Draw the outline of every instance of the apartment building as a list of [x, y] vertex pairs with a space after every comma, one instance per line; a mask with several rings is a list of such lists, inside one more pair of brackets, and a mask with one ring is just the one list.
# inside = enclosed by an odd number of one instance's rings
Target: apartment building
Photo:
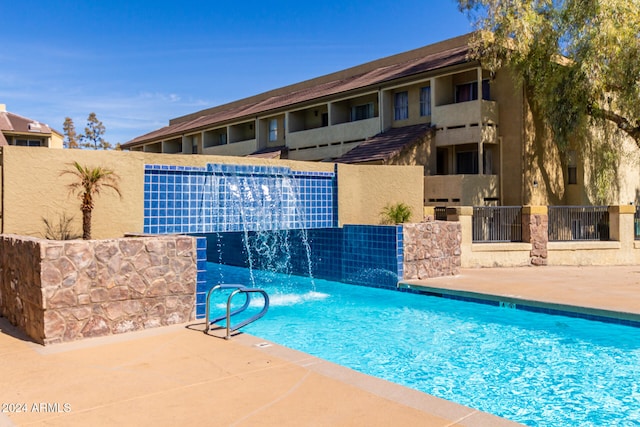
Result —
[[63, 148], [63, 135], [47, 125], [36, 120], [30, 119], [14, 113], [8, 112], [5, 104], [0, 104], [0, 146], [7, 145], [38, 147]]
[[169, 125], [128, 142], [122, 148], [145, 152], [267, 157], [309, 161], [327, 161], [345, 163], [423, 166], [425, 179], [424, 205], [512, 205], [535, 204], [584, 204], [590, 201], [582, 178], [585, 172], [579, 163], [582, 153], [573, 151], [573, 162], [568, 166], [566, 153], [558, 153], [536, 128], [521, 87], [515, 84], [508, 71], [500, 71], [492, 75], [477, 62], [469, 59], [468, 34], [320, 77], [170, 120]]

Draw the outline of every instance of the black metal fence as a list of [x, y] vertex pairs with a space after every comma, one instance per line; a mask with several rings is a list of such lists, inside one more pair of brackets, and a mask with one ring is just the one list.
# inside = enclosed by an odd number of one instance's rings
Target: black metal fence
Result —
[[548, 206], [548, 235], [549, 241], [599, 240], [609, 240], [609, 214], [607, 206]]
[[444, 221], [448, 220], [447, 219], [447, 214], [446, 209], [448, 209], [444, 206], [438, 206], [434, 207], [434, 214], [435, 220]]
[[473, 207], [472, 230], [472, 238], [473, 242], [522, 242], [522, 207], [518, 206], [488, 206], [484, 207]]

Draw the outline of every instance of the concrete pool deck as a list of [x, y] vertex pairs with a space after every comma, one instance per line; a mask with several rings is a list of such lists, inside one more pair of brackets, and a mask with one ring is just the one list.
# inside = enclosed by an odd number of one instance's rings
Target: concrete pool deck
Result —
[[[0, 426], [44, 425], [51, 426], [109, 425], [130, 426], [144, 425], [171, 426], [188, 424], [250, 426], [389, 426], [515, 426], [512, 422], [350, 370], [303, 353], [284, 348], [246, 334], [239, 334], [229, 341], [201, 333], [204, 324], [198, 322], [44, 347], [32, 342], [9, 324], [5, 318], [0, 319]], [[640, 315], [640, 266], [626, 267], [531, 267], [483, 269], [463, 269], [460, 275], [410, 283], [435, 289], [482, 294]]]

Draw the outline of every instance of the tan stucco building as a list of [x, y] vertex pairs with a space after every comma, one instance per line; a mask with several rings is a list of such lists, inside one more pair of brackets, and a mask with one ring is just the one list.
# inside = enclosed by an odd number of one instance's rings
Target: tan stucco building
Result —
[[38, 121], [15, 114], [7, 111], [6, 104], [0, 104], [0, 146], [9, 145], [36, 147], [63, 148], [63, 135], [47, 125]]
[[544, 127], [534, 117], [521, 87], [516, 84], [507, 69], [492, 75], [477, 62], [469, 59], [469, 34], [400, 54], [170, 120], [169, 125], [123, 144], [124, 149], [145, 152], [267, 157], [358, 164], [421, 165], [424, 169], [424, 205], [469, 205], [626, 204], [637, 201], [640, 188], [637, 164], [637, 150], [630, 144], [628, 154], [620, 157], [617, 181], [607, 193], [607, 200], [598, 200], [593, 183], [599, 179], [596, 162], [590, 161], [589, 145], [577, 140], [574, 146], [562, 153], [545, 135]]

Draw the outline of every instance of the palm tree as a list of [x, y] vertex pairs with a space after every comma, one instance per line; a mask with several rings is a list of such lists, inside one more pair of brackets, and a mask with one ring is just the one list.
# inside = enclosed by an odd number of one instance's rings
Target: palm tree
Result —
[[81, 165], [77, 162], [69, 163], [69, 169], [63, 170], [60, 175], [71, 174], [76, 178], [73, 183], [68, 184], [71, 193], [76, 194], [82, 202], [81, 206], [83, 225], [83, 233], [82, 238], [86, 240], [91, 239], [91, 227], [92, 211], [94, 207], [94, 196], [99, 195], [103, 188], [111, 188], [117, 193], [119, 197], [122, 197], [118, 184], [120, 177], [111, 170], [100, 166], [93, 168]]

